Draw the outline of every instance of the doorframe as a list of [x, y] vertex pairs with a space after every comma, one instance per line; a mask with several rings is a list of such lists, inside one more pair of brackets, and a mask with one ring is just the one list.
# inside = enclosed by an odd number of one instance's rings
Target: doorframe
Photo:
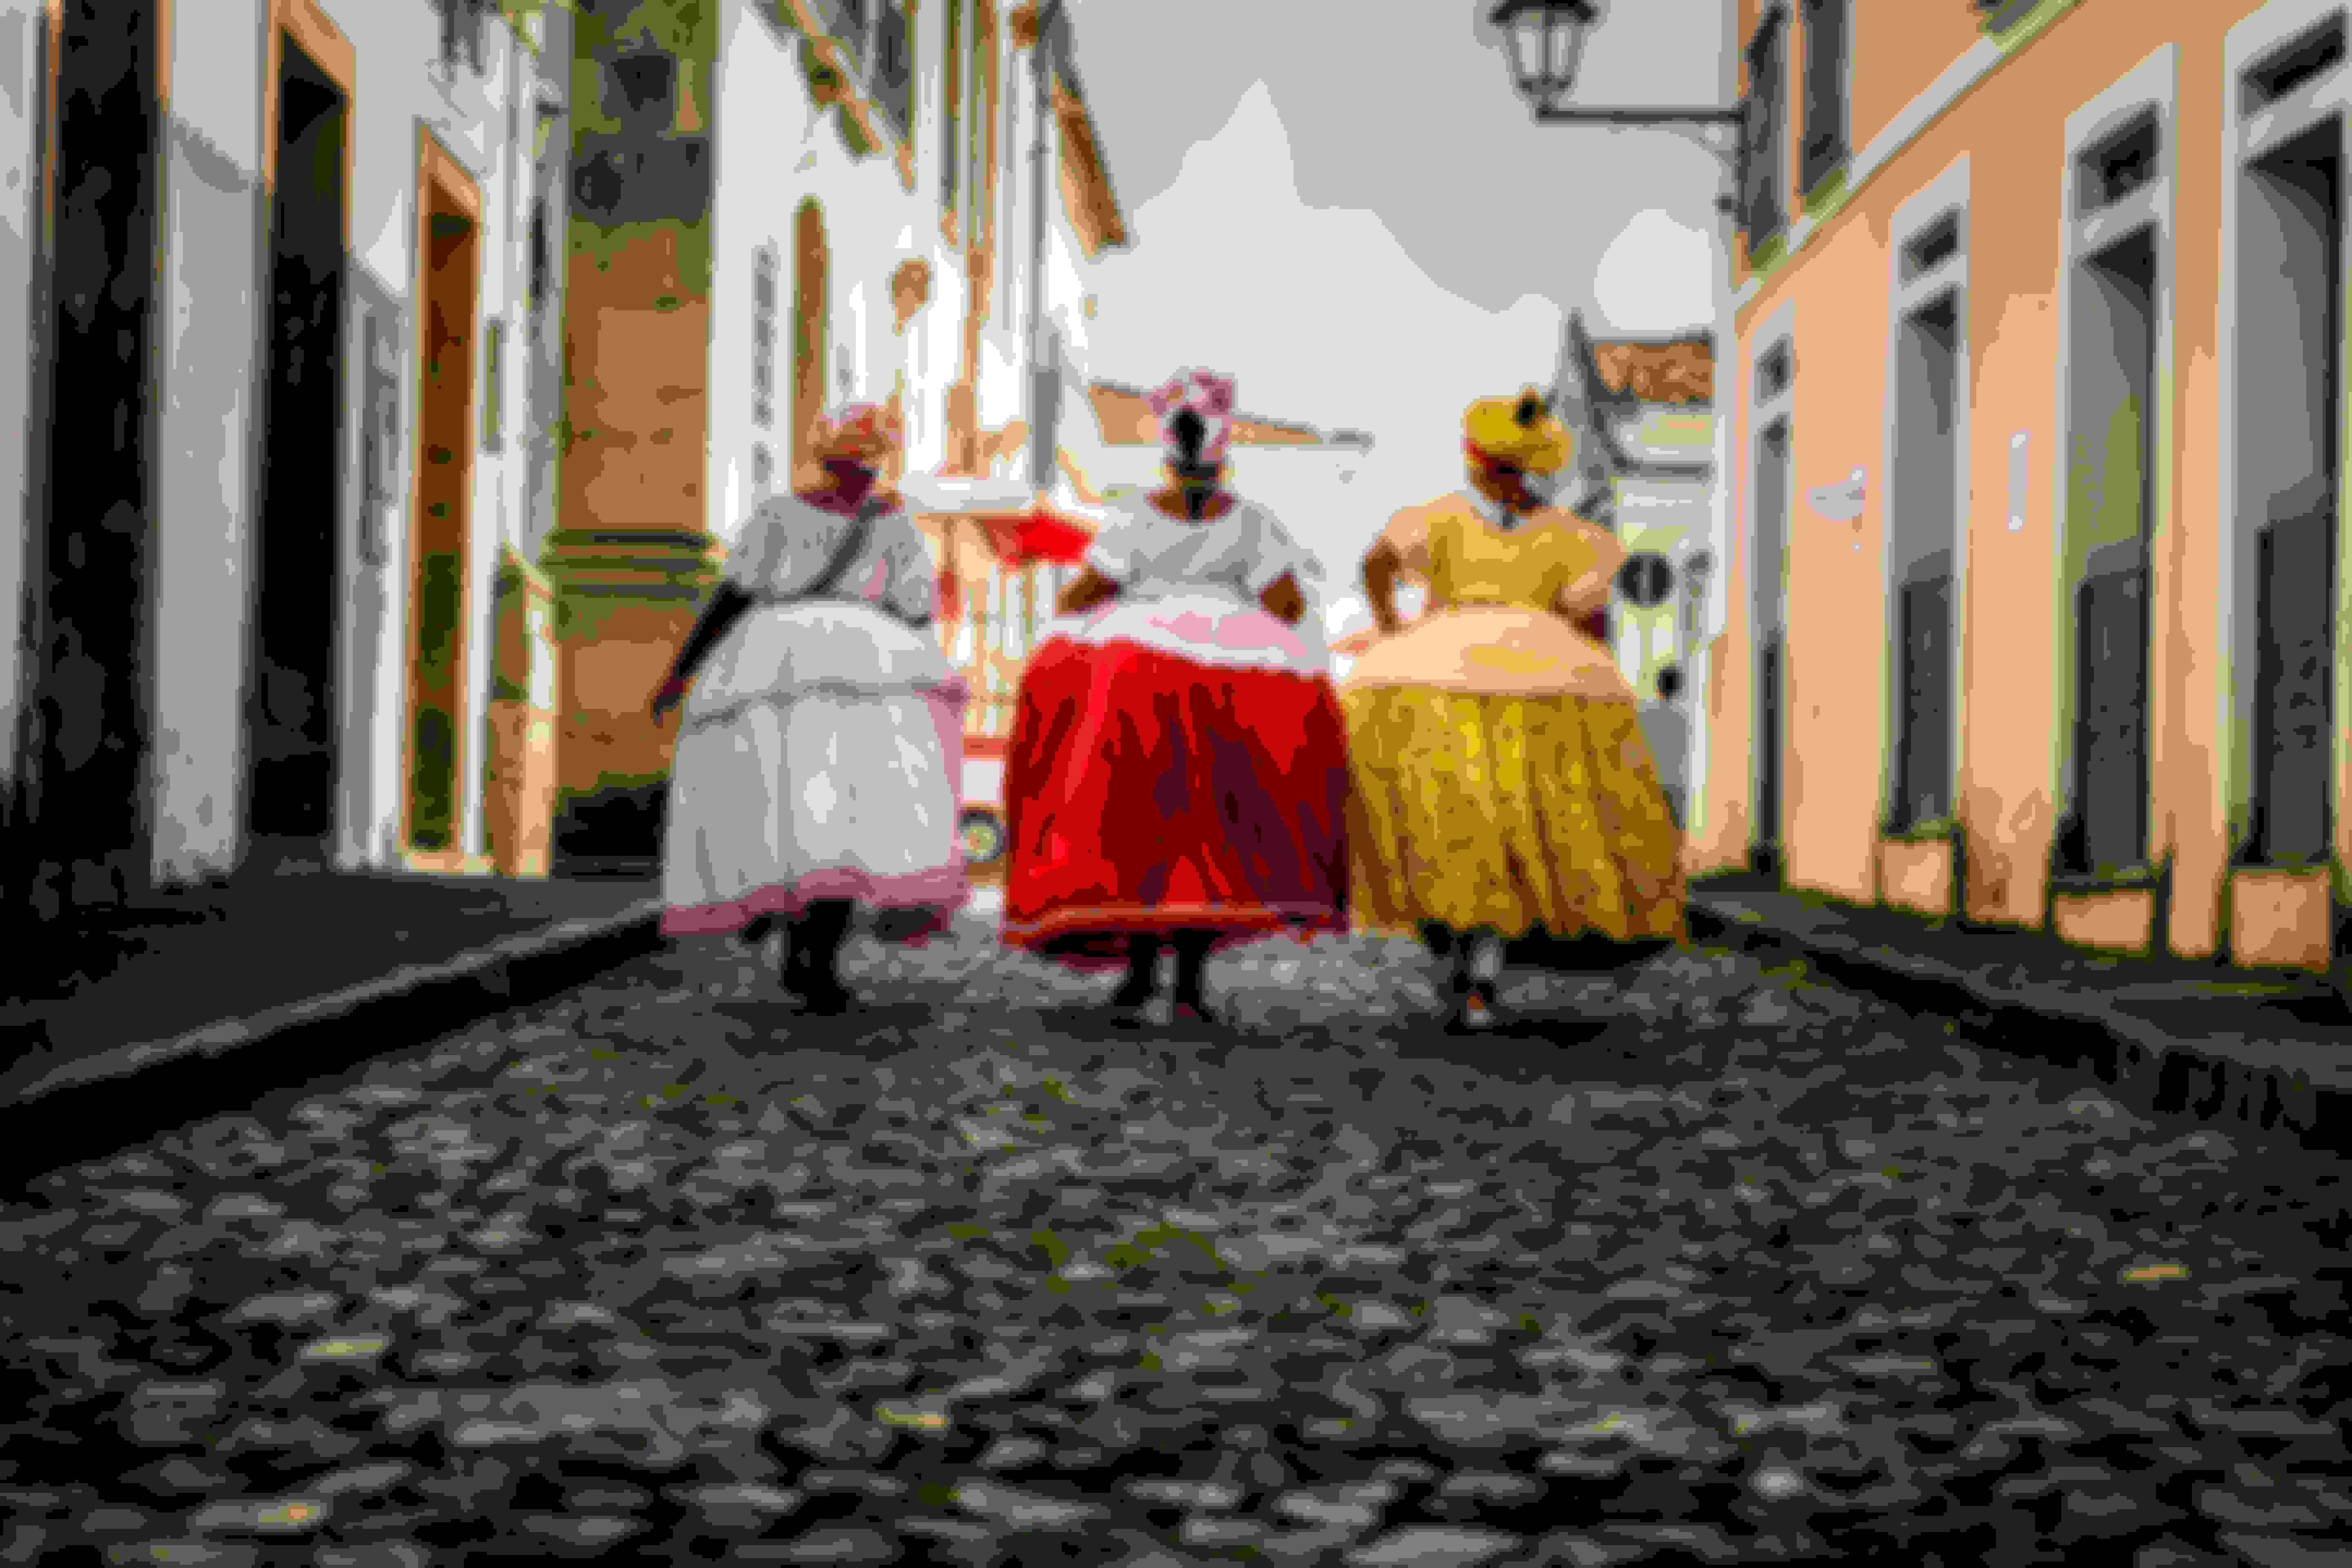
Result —
[[[2221, 651], [2211, 733], [2228, 852], [2243, 843], [2251, 828], [2253, 784], [2255, 584], [2253, 542], [2239, 519], [2238, 294], [2242, 259], [2242, 184], [2251, 167], [2288, 142], [2332, 120], [2343, 130], [2339, 223], [2344, 228], [2339, 323], [2352, 334], [2352, 56], [2250, 115], [2237, 96], [2247, 75], [2272, 56], [2336, 20], [2343, 23], [2352, 46], [2352, 9], [2342, 0], [2271, 0], [2225, 35], [2223, 86], [2237, 102], [2221, 125], [2221, 308], [2216, 349], [2220, 404], [2217, 445], [2218, 517], [2225, 521], [2219, 552], [2214, 646]], [[2346, 510], [2352, 492], [2352, 366], [2342, 340], [2336, 344], [2338, 409], [2336, 645], [2333, 651], [2332, 891], [2338, 901], [2352, 898], [2352, 823], [2346, 819], [2347, 779], [2352, 777], [2352, 747], [2345, 733], [2347, 713], [2352, 713], [2352, 642], [2343, 633], [2352, 623], [2352, 525]]]
[[[1969, 157], [1964, 153], [1900, 205], [1889, 225], [1888, 331], [1885, 382], [1888, 413], [1882, 446], [1881, 567], [1885, 621], [1882, 670], [1879, 809], [1884, 816], [1894, 804], [1898, 767], [1896, 742], [1902, 731], [1901, 642], [1896, 552], [1901, 365], [1904, 331], [1914, 317], [1948, 295], [1956, 310], [1952, 421], [1954, 453], [1950, 655], [1948, 816], [1958, 822], [1965, 772], [1969, 529], [1972, 376], [1969, 276], [1971, 243]], [[1948, 217], [1958, 222], [1958, 253], [1916, 279], [1906, 280], [1902, 273], [1911, 244]]]
[[42, 790], [38, 773], [42, 733], [37, 709], [44, 679], [48, 475], [53, 386], [51, 345], [54, 342], [58, 82], [62, 65], [63, 0], [45, 0], [37, 14], [38, 26], [31, 201], [27, 350], [32, 370], [28, 376], [26, 429], [21, 433], [26, 456], [21, 594], [14, 610], [20, 656], [16, 672], [6, 805], [12, 841], [24, 850], [10, 853], [0, 873], [0, 897], [21, 908], [35, 890], [16, 879], [38, 875], [41, 858], [31, 848]]
[[432, 197], [437, 184], [476, 227], [476, 291], [471, 316], [479, 319], [480, 284], [488, 241], [483, 230], [481, 191], [471, 172], [442, 144], [432, 126], [420, 121], [415, 195], [415, 262], [412, 271], [411, 344], [414, 367], [409, 437], [410, 471], [404, 575], [399, 598], [404, 617], [399, 787], [399, 848], [404, 863], [415, 869], [456, 874], [480, 866], [465, 850], [464, 805], [473, 756], [475, 692], [466, 677], [475, 595], [474, 435], [479, 389], [468, 349], [468, 389], [457, 456], [465, 509], [458, 551], [458, 600], [452, 636], [457, 708], [453, 726], [452, 845], [443, 850], [420, 850], [414, 841], [415, 718], [415, 675], [421, 659], [422, 608], [419, 599], [424, 538], [425, 410], [429, 358]]
[[[269, 0], [263, 26], [259, 170], [254, 360], [251, 405], [265, 409], [270, 383], [279, 101], [286, 41], [289, 35], [343, 98], [344, 126], [339, 237], [347, 276], [357, 265], [352, 250], [352, 187], [357, 126], [355, 46], [311, 0]], [[357, 698], [352, 568], [356, 543], [344, 526], [348, 495], [332, 523], [337, 531], [334, 576], [328, 588], [336, 597], [332, 646], [329, 654], [334, 670], [333, 766], [329, 826], [320, 837], [321, 852], [331, 861], [341, 840], [352, 757], [347, 712]], [[247, 611], [243, 653], [240, 766], [232, 789], [239, 806], [236, 837], [242, 847], [250, 847], [249, 807], [253, 783], [251, 689], [259, 673], [259, 611], [269, 428], [257, 420], [248, 437], [248, 559], [245, 587]], [[348, 285], [340, 309], [343, 362], [338, 371], [347, 370], [354, 340]], [[347, 404], [337, 410], [338, 458], [345, 458], [352, 413]], [[345, 377], [338, 374], [337, 396], [345, 398]], [[345, 460], [344, 491], [353, 478]]]
[[[2053, 416], [2051, 588], [2053, 639], [2075, 639], [2074, 584], [2066, 574], [2073, 466], [2074, 330], [2084, 270], [2092, 260], [2142, 227], [2152, 228], [2151, 379], [2143, 444], [2147, 502], [2140, 527], [2147, 568], [2144, 706], [2147, 815], [2141, 865], [2150, 872], [2169, 858], [2177, 803], [2163, 798], [2160, 744], [2168, 714], [2160, 704], [2169, 674], [2164, 611], [2179, 581], [2179, 531], [2172, 521], [2178, 453], [2174, 343], [2178, 310], [2175, 210], [2179, 191], [2179, 45], [2161, 44], [2066, 118], [2059, 171], [2060, 257]], [[2124, 198], [2110, 216], [2082, 213], [2078, 160], [2107, 138], [2143, 116], [2153, 116], [2158, 136], [2157, 172], [2148, 187]], [[2080, 805], [2074, 798], [2079, 674], [2071, 657], [2052, 658], [2053, 701], [2047, 775], [2055, 828]], [[2169, 943], [2168, 931], [2155, 931], [2149, 939], [2156, 951]], [[2043, 862], [2056, 871], [2055, 840]]]

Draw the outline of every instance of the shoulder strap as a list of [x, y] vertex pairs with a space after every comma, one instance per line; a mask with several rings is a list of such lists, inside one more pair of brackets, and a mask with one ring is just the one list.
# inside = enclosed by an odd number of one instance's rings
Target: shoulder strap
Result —
[[872, 534], [876, 521], [883, 509], [879, 502], [868, 500], [858, 508], [850, 528], [824, 571], [802, 593], [805, 597], [818, 597], [832, 593], [846, 574]]

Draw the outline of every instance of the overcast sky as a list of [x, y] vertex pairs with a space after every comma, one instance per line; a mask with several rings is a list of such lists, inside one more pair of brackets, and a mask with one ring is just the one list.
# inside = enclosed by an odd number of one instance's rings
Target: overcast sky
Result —
[[[1090, 373], [1149, 385], [1182, 364], [1205, 364], [1236, 375], [1243, 409], [1276, 418], [1370, 430], [1379, 446], [1356, 486], [1362, 517], [1294, 521], [1344, 584], [1369, 537], [1395, 508], [1459, 484], [1458, 414], [1469, 399], [1551, 379], [1566, 310], [1582, 309], [1597, 330], [1643, 332], [1710, 326], [1706, 236], [1726, 176], [1698, 131], [1536, 126], [1468, 0], [1072, 0], [1079, 68], [1135, 247], [1097, 263]], [[1680, 107], [1729, 101], [1728, 0], [1604, 0], [1574, 101]]]

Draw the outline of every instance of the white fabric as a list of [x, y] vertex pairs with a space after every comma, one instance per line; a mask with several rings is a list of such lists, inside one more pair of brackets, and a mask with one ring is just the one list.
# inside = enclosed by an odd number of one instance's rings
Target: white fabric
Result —
[[685, 727], [724, 719], [748, 702], [761, 702], [815, 689], [903, 696], [952, 685], [957, 679], [932, 629], [909, 626], [865, 605], [816, 599], [793, 605], [764, 605], [745, 614], [713, 649], [685, 705]]
[[1121, 640], [1218, 668], [1283, 670], [1311, 677], [1328, 677], [1328, 648], [1309, 639], [1253, 603], [1243, 602], [1237, 590], [1211, 590], [1129, 600], [1122, 596], [1080, 617], [1060, 617], [1045, 627], [1040, 643], [1058, 639], [1096, 647]]
[[688, 726], [677, 742], [667, 813], [663, 898], [673, 908], [719, 904], [777, 886], [792, 886], [814, 871], [848, 866], [879, 879], [916, 876], [961, 864], [958, 810], [934, 714], [919, 696], [880, 699], [810, 694], [793, 700], [742, 707], [729, 722]]
[[[765, 498], [752, 510], [725, 565], [726, 577], [762, 603], [783, 603], [805, 592], [822, 574], [856, 521], [784, 493]], [[903, 508], [895, 508], [876, 518], [869, 535], [831, 592], [863, 597], [908, 619], [929, 619], [936, 614], [937, 574], [923, 536]]]
[[1318, 562], [1294, 541], [1268, 510], [1242, 499], [1223, 517], [1195, 521], [1169, 517], [1143, 497], [1124, 498], [1110, 511], [1087, 553], [1087, 565], [1121, 588], [1123, 595], [1137, 600], [1170, 594], [1226, 589], [1240, 602], [1255, 605], [1264, 591], [1288, 574], [1302, 585], [1323, 575]]

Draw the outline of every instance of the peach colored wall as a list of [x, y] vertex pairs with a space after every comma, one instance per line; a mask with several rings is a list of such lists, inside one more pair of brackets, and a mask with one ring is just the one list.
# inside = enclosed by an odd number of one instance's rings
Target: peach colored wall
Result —
[[1856, 153], [1867, 146], [1916, 99], [1923, 95], [1960, 56], [1981, 40], [1980, 17], [1964, 0], [1939, 0], [1925, 5], [1914, 0], [1853, 0], [1849, 26], [1849, 58], [1867, 65], [1850, 76], [1850, 144]]
[[566, 284], [567, 370], [571, 437], [562, 467], [563, 516], [593, 520], [597, 528], [699, 529], [706, 524], [701, 488], [705, 454], [709, 300], [681, 283], [674, 234], [658, 229], [616, 247], [604, 258], [577, 253], [571, 258]]
[[[1970, 836], [1970, 911], [1980, 918], [2042, 924], [2053, 803], [2054, 657], [2062, 630], [2053, 583], [2062, 476], [2054, 471], [2064, 120], [2166, 43], [2179, 47], [2179, 90], [2169, 157], [2173, 191], [2168, 496], [2155, 531], [2153, 848], [2174, 855], [2172, 948], [2209, 954], [2219, 941], [2227, 833], [2215, 744], [2222, 519], [2216, 518], [2223, 39], [2254, 0], [2194, 7], [2088, 0], [2007, 61], [1882, 169], [1770, 276], [1741, 316], [1734, 420], [1735, 526], [1746, 533], [1752, 485], [1751, 335], [1785, 303], [1792, 303], [1797, 370], [1790, 514], [1788, 880], [1869, 900], [1884, 772], [1886, 647], [1883, 523], [1889, 226], [1895, 209], [1964, 153], [1969, 157], [1968, 509], [1964, 737], [1957, 793]], [[1974, 16], [1960, 1], [1895, 11], [1895, 0], [1861, 0], [1853, 30], [1854, 145], [1865, 142], [1975, 40]], [[1728, 565], [1729, 620], [1714, 684], [1708, 820], [1693, 838], [1694, 868], [1726, 868], [1743, 860], [1748, 841], [1753, 688], [1746, 559], [1736, 551]], [[1811, 516], [1804, 494], [1860, 467], [1870, 476], [1866, 510], [1850, 525]], [[2007, 528], [2010, 438], [2029, 435], [2030, 480], [2021, 530]]]

